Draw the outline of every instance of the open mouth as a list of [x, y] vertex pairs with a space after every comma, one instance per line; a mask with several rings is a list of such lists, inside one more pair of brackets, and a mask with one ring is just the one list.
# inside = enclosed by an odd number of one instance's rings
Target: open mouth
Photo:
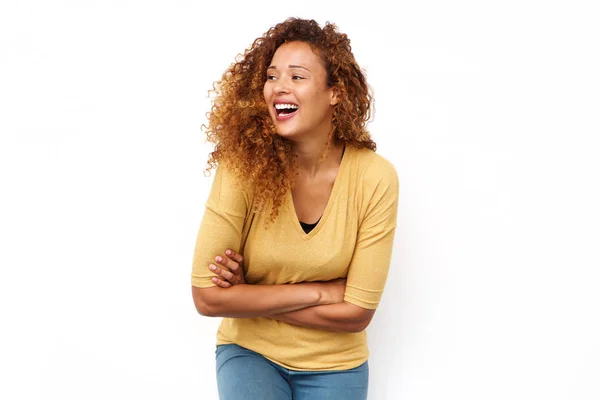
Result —
[[295, 113], [298, 109], [298, 105], [289, 103], [279, 103], [274, 105], [277, 116], [283, 117], [284, 116], [290, 116]]

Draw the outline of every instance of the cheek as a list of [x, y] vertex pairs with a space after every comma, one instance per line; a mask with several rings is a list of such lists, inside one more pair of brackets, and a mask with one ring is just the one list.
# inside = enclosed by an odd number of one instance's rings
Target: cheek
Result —
[[311, 91], [310, 93], [306, 93], [306, 99], [310, 99], [308, 102], [312, 108], [319, 111], [326, 112], [330, 105], [329, 102], [330, 102], [329, 97], [327, 94], [321, 91]]

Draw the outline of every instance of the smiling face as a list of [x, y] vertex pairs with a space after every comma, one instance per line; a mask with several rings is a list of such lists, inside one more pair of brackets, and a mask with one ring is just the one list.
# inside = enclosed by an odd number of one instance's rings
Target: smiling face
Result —
[[337, 102], [336, 87], [327, 87], [326, 82], [327, 78], [326, 71], [319, 56], [313, 50], [310, 45], [304, 42], [296, 41], [282, 44], [276, 51], [268, 68], [263, 94], [271, 117], [274, 123], [278, 134], [291, 140], [297, 140], [309, 136], [322, 136], [327, 137], [331, 128], [333, 107]]

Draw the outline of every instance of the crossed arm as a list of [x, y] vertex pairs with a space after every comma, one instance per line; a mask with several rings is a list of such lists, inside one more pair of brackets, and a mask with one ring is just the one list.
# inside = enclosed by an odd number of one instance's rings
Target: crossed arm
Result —
[[246, 284], [241, 266], [242, 256], [228, 249], [226, 255], [216, 257], [210, 268], [219, 277], [214, 277], [213, 281], [217, 286], [203, 289], [192, 286], [192, 292], [196, 308], [201, 315], [241, 318], [265, 317], [295, 325], [316, 329], [347, 332], [360, 332], [368, 326], [375, 312], [344, 301], [345, 279], [326, 282], [312, 282], [278, 285], [252, 285]]
[[342, 302], [334, 304], [310, 307], [295, 311], [278, 314], [269, 317], [279, 321], [310, 328], [335, 331], [350, 332], [356, 333], [365, 330], [374, 315], [375, 310], [368, 310], [347, 302]]

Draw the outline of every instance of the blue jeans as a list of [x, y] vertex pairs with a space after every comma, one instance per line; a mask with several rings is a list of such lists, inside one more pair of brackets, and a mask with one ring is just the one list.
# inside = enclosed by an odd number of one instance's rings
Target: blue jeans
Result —
[[287, 369], [274, 363], [257, 353], [234, 344], [216, 346], [216, 365], [219, 400], [321, 400], [325, 399], [346, 400], [367, 400], [368, 380], [368, 362], [350, 370], [334, 371], [296, 371]]

